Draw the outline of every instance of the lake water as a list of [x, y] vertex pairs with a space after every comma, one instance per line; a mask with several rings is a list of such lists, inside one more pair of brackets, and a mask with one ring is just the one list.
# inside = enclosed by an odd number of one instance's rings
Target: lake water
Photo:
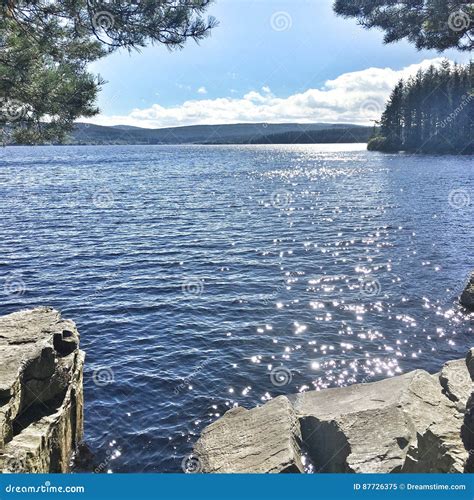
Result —
[[416, 368], [438, 370], [444, 361], [462, 357], [473, 344], [473, 327], [456, 302], [468, 272], [474, 268], [474, 171], [472, 158], [369, 154], [363, 145], [307, 145], [303, 146], [205, 146], [14, 147], [0, 151], [0, 314], [35, 305], [52, 305], [77, 322], [87, 356], [85, 376], [86, 439], [103, 471], [178, 471], [202, 428], [237, 403], [249, 408], [279, 394], [372, 381]]

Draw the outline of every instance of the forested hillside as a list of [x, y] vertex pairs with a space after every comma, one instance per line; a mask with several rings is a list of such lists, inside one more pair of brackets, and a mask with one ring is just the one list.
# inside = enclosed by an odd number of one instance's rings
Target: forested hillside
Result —
[[302, 144], [325, 143], [367, 143], [372, 133], [372, 127], [335, 125], [329, 128], [323, 130], [303, 131], [300, 130], [266, 135], [252, 140], [252, 144]]
[[370, 135], [370, 128], [348, 124], [338, 124], [316, 123], [309, 124], [287, 123], [276, 124], [258, 123], [219, 125], [201, 125], [156, 129], [148, 129], [123, 126], [107, 127], [89, 124], [77, 123], [67, 142], [71, 144], [90, 144], [94, 145], [107, 144], [250, 144], [293, 143], [332, 142], [367, 142]]

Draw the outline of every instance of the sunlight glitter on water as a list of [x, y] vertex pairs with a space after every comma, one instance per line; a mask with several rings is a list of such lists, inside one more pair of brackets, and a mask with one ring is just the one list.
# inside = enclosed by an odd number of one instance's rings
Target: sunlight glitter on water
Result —
[[[77, 322], [88, 361], [85, 375], [87, 443], [111, 472], [177, 471], [201, 429], [237, 404], [252, 408], [278, 395], [377, 380], [419, 367], [437, 371], [445, 360], [461, 358], [472, 342], [472, 325], [457, 305], [457, 296], [472, 265], [474, 219], [471, 206], [461, 213], [448, 205], [449, 191], [460, 185], [473, 186], [474, 172], [464, 157], [440, 158], [370, 154], [361, 146], [325, 146], [11, 148], [0, 169], [0, 232], [0, 277], [20, 276], [27, 290], [22, 296], [3, 295], [2, 313], [37, 304], [52, 304]], [[114, 377], [107, 386], [94, 385], [93, 372], [100, 367], [110, 370]], [[115, 458], [107, 463], [107, 451]]]

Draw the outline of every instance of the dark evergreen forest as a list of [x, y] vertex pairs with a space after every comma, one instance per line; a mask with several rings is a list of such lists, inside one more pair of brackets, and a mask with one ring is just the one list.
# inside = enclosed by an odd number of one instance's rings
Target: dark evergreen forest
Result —
[[393, 91], [382, 116], [379, 129], [368, 145], [369, 150], [390, 152], [405, 151], [423, 153], [437, 153], [470, 154], [474, 153], [474, 114], [473, 63], [464, 66], [452, 65], [447, 60], [439, 68], [431, 67], [425, 71], [421, 71], [414, 77], [406, 81], [400, 81]]

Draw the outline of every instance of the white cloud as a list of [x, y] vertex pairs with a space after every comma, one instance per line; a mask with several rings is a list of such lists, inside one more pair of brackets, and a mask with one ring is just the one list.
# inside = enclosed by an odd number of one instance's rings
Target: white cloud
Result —
[[[245, 123], [258, 122], [277, 123], [290, 122], [311, 123], [309, 122], [354, 123], [367, 124], [379, 118], [392, 89], [400, 78], [406, 78], [415, 74], [420, 69], [428, 68], [430, 64], [439, 65], [443, 59], [436, 58], [406, 67], [400, 70], [394, 70], [390, 68], [372, 68], [343, 74], [333, 80], [328, 80], [320, 89], [311, 89], [283, 98], [275, 96], [267, 85], [262, 87], [261, 91], [252, 91], [246, 94], [242, 98], [228, 97], [189, 100], [178, 106], [164, 107], [157, 103], [146, 109], [135, 109], [125, 116], [99, 116], [86, 121], [103, 125], [125, 124], [150, 128], [155, 128], [202, 124]], [[204, 94], [206, 89], [202, 86], [197, 92]]]
[[206, 87], [202, 86], [198, 88], [197, 93], [202, 94], [207, 94], [207, 90]]

